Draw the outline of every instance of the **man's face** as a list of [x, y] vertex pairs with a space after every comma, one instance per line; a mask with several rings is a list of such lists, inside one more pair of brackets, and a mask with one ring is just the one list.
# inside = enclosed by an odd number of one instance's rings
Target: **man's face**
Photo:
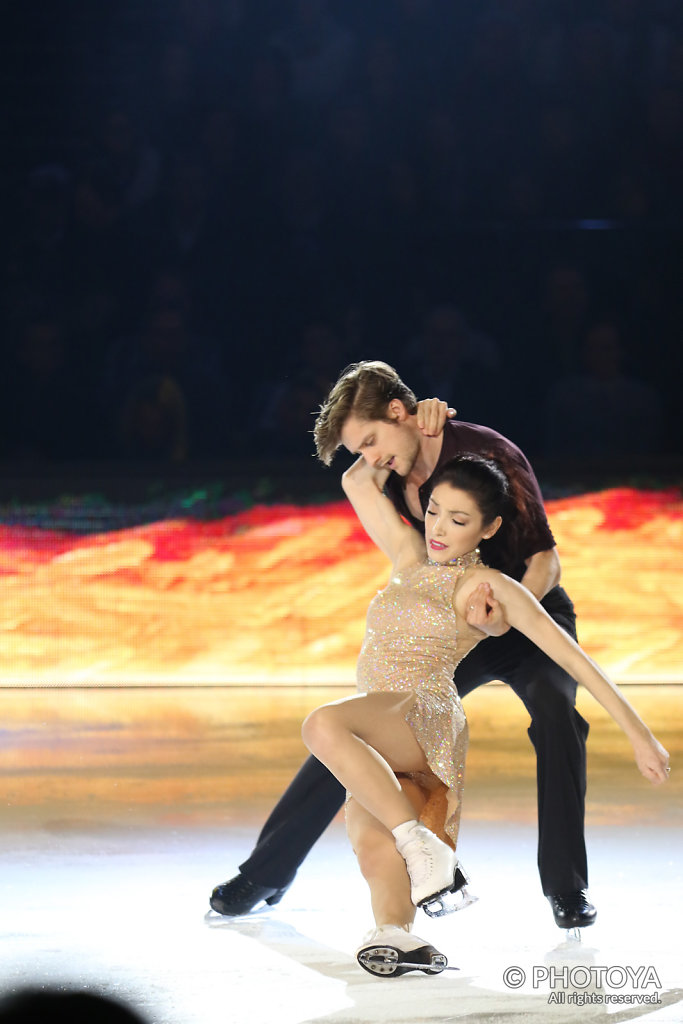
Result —
[[[342, 443], [351, 453], [361, 455], [372, 468], [384, 468], [392, 470], [402, 477], [407, 477], [415, 464], [420, 450], [420, 436], [412, 422], [400, 414], [389, 421], [377, 420], [362, 420], [353, 415], [349, 416], [345, 422], [341, 432]], [[394, 416], [390, 408], [388, 415]]]

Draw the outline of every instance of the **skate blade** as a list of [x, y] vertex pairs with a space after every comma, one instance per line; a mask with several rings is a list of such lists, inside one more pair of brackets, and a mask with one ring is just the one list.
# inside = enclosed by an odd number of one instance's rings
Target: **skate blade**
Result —
[[433, 918], [439, 918], [464, 909], [477, 901], [478, 897], [471, 894], [464, 885], [463, 886], [453, 892], [449, 890], [429, 897], [419, 903], [419, 907], [429, 916]]
[[413, 962], [403, 958], [408, 955], [394, 947], [386, 946], [370, 947], [360, 951], [357, 955], [358, 962], [365, 970], [374, 975], [381, 977], [399, 976], [411, 970], [419, 970], [426, 974], [433, 975], [441, 973], [445, 970], [458, 970], [458, 967], [449, 967], [446, 956], [435, 951], [429, 954], [429, 959], [425, 962]]

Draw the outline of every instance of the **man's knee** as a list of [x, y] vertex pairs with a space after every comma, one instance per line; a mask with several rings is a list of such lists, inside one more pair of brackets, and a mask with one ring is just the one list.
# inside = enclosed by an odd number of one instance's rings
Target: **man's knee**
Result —
[[563, 672], [561, 677], [539, 677], [531, 680], [525, 690], [524, 701], [533, 721], [553, 723], [560, 725], [572, 720], [574, 715], [577, 683]]
[[529, 739], [536, 748], [540, 741], [546, 750], [576, 750], [578, 754], [585, 750], [585, 743], [589, 729], [588, 724], [575, 708], [575, 684], [572, 679], [569, 686], [561, 688], [552, 687], [547, 680], [541, 679], [529, 685], [526, 692], [526, 705], [531, 717], [531, 723], [528, 730]]

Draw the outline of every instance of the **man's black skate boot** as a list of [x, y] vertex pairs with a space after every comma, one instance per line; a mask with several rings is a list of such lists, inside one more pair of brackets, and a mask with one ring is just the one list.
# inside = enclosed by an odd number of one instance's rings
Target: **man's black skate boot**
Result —
[[586, 889], [583, 889], [569, 893], [548, 896], [557, 926], [563, 929], [576, 929], [593, 925], [597, 915], [596, 908], [588, 901]]
[[260, 885], [250, 880], [241, 874], [237, 874], [234, 878], [215, 887], [210, 899], [210, 907], [218, 913], [225, 916], [240, 916], [249, 913], [257, 904], [264, 902], [268, 905], [272, 906], [280, 902], [288, 887], [276, 888]]

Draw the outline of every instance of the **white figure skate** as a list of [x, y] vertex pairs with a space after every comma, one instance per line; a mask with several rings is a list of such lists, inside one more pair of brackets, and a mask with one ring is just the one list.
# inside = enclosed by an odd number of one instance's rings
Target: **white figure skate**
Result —
[[423, 825], [416, 823], [403, 841], [397, 841], [397, 849], [405, 860], [411, 884], [411, 899], [414, 905], [420, 907], [431, 917], [440, 917], [464, 908], [475, 901], [476, 897], [471, 896], [466, 889], [468, 879], [459, 864], [455, 852]]
[[399, 925], [384, 925], [376, 928], [365, 936], [363, 942], [356, 952], [357, 961], [363, 969], [376, 976], [387, 978], [400, 976], [410, 971], [418, 970], [428, 975], [435, 975], [447, 970], [458, 970], [448, 966], [447, 958], [426, 941], [408, 932]]

